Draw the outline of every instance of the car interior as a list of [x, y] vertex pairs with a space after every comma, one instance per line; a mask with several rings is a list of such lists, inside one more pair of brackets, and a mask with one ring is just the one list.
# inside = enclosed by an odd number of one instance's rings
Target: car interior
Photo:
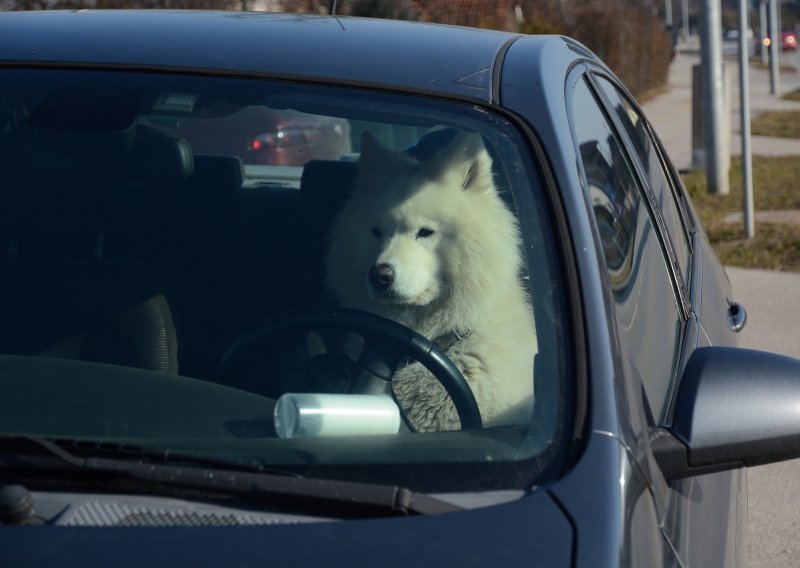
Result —
[[[221, 382], [260, 396], [278, 398], [300, 369], [312, 368], [332, 383], [353, 363], [337, 354], [309, 361], [313, 335], [278, 337], [248, 358], [245, 376], [233, 384], [219, 380], [220, 363], [237, 340], [270, 317], [300, 308], [333, 304], [322, 285], [329, 226], [348, 196], [358, 173], [356, 142], [343, 155], [312, 152], [302, 166], [265, 163], [279, 154], [253, 157], [247, 151], [213, 154], [195, 150], [215, 146], [214, 133], [181, 129], [184, 120], [220, 119], [259, 104], [289, 115], [287, 94], [264, 96], [265, 88], [257, 84], [256, 95], [212, 82], [192, 98], [177, 77], [172, 96], [153, 78], [154, 87], [109, 88], [97, 80], [54, 79], [54, 85], [39, 85], [39, 75], [21, 70], [0, 99], [0, 235], [4, 247], [0, 261], [0, 356], [19, 355], [119, 365], [213, 384]], [[537, 372], [552, 377], [537, 384], [535, 423], [485, 433], [498, 455], [513, 459], [526, 439], [525, 455], [543, 450], [559, 433], [558, 420], [564, 409], [560, 389], [563, 321], [552, 285], [551, 244], [541, 237], [547, 230], [534, 217], [519, 221], [541, 246], [531, 248], [528, 266], [537, 265], [539, 280], [523, 274], [534, 301], [541, 348], [550, 354], [536, 359]], [[404, 116], [393, 102], [364, 112], [357, 102], [323, 96], [294, 96], [296, 112], [342, 111], [323, 122], [329, 133], [304, 131], [303, 144], [334, 132], [356, 141], [363, 130], [375, 132], [389, 145], [422, 160], [437, 150], [445, 113], [424, 108]], [[378, 437], [369, 442], [360, 437], [333, 447], [309, 439], [287, 445], [305, 448], [296, 456], [317, 456], [316, 461], [357, 459], [366, 445], [374, 445], [370, 459], [389, 461], [394, 454]], [[144, 422], [146, 413], [171, 412], [169, 399], [154, 401], [160, 391], [172, 388], [172, 379], [144, 394], [133, 394], [137, 383], [119, 379], [119, 397], [129, 397], [131, 408], [148, 408], [132, 421]], [[228, 449], [273, 429], [251, 421], [238, 425], [225, 421]], [[431, 438], [434, 447], [450, 447], [454, 456], [484, 455], [473, 433], [460, 442]], [[510, 169], [499, 167], [494, 179], [511, 207], [539, 207], [531, 201], [520, 206], [510, 192]], [[510, 163], [522, 168], [512, 145], [487, 144], [497, 164]], [[429, 446], [398, 440], [409, 460], [430, 459]], [[64, 373], [82, 373], [87, 384], [93, 385], [102, 372], [65, 366]], [[13, 360], [8, 364], [56, 378], [48, 363], [38, 367]], [[486, 119], [476, 110], [474, 118], [456, 117], [470, 127]], [[232, 397], [242, 412], [261, 403]], [[214, 399], [214, 391], [198, 386], [198, 400]], [[61, 416], [64, 412], [56, 405], [42, 415]], [[207, 410], [215, 416], [234, 403]], [[61, 392], [52, 380], [44, 384], [55, 393]], [[317, 146], [342, 150], [339, 142]], [[178, 100], [173, 108], [165, 108], [164, 100]], [[196, 424], [185, 410], [185, 424]], [[498, 129], [496, 141], [507, 136]]]

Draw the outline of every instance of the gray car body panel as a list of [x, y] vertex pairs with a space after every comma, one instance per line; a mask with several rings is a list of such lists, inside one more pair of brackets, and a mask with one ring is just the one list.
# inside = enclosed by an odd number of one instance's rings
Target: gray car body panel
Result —
[[[577, 566], [634, 565], [658, 566], [679, 563], [697, 567], [721, 561], [707, 557], [710, 550], [723, 551], [722, 566], [743, 562], [742, 545], [746, 519], [741, 503], [746, 502], [744, 471], [725, 472], [666, 483], [648, 449], [650, 434], [633, 370], [622, 358], [615, 337], [613, 303], [602, 291], [608, 289], [603, 272], [604, 263], [595, 240], [587, 189], [583, 193], [562, 191], [559, 196], [565, 209], [581, 284], [586, 328], [593, 331], [587, 335], [590, 373], [591, 411], [586, 453], [577, 468], [552, 490], [574, 517], [580, 536], [576, 554]], [[590, 68], [582, 66], [584, 61], [613, 77], [613, 73], [568, 39], [554, 38], [543, 44], [525, 39], [516, 41], [505, 57], [502, 84], [515, 87], [501, 92], [501, 104], [527, 119], [547, 151], [554, 177], [561, 188], [577, 188], [583, 186], [577, 163], [580, 159], [569, 136], [570, 120], [568, 97], [575, 80]], [[719, 290], [730, 292], [730, 285], [713, 256], [704, 264], [703, 255], [712, 255], [702, 232], [699, 239], [691, 299], [695, 302], [696, 318], [686, 323], [684, 361], [699, 344], [735, 345], [736, 337], [725, 324], [726, 297]], [[603, 482], [598, 479], [605, 478], [605, 492], [591, 503], [598, 518], [626, 518], [626, 522], [592, 525], [593, 514], [581, 510], [582, 504], [576, 497], [586, 485]], [[618, 462], [612, 464], [606, 460], [613, 444], [617, 444]], [[708, 518], [731, 519], [730, 523], [709, 527]], [[708, 335], [699, 323], [716, 317]], [[564, 77], [565, 82], [543, 82], [540, 77]], [[697, 534], [704, 534], [702, 539], [688, 539], [687, 526]], [[631, 529], [635, 510], [636, 535]], [[606, 452], [593, 450], [597, 446], [606, 446]]]
[[[43, 65], [47, 64], [162, 69], [262, 75], [360, 85], [443, 94], [489, 102], [491, 88], [491, 70], [497, 53], [514, 34], [484, 30], [467, 30], [450, 26], [415, 26], [406, 22], [324, 17], [311, 15], [189, 11], [102, 11], [81, 10], [72, 12], [8, 13], [0, 21], [0, 62]], [[213, 38], [214, 50], [208, 49], [208, 38]], [[363, 50], [365, 44], [372, 45], [368, 53]], [[409, 32], [413, 33], [414, 42], [409, 42]]]

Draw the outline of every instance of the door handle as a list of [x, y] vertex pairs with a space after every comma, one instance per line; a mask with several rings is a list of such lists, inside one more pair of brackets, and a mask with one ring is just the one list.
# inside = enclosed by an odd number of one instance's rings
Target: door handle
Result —
[[747, 313], [743, 306], [735, 302], [729, 302], [729, 305], [727, 313], [727, 320], [729, 328], [733, 331], [739, 333], [745, 327], [747, 320]]

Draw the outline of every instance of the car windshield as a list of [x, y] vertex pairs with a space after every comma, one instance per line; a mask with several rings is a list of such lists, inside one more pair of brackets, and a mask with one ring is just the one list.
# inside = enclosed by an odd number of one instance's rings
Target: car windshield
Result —
[[426, 490], [523, 488], [559, 470], [571, 429], [568, 387], [570, 352], [557, 245], [543, 182], [520, 126], [488, 108], [426, 96], [299, 82], [183, 74], [19, 67], [0, 71], [0, 235], [5, 249], [0, 257], [0, 431], [66, 440], [163, 449], [211, 459], [254, 462], [307, 475], [396, 482]]

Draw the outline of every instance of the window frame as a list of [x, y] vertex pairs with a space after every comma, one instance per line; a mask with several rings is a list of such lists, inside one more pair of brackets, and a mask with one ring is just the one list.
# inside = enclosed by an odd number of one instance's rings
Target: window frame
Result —
[[[577, 154], [577, 164], [585, 200], [589, 199], [586, 172], [579, 153], [578, 137], [576, 135], [574, 110], [576, 89], [581, 80], [585, 79], [587, 87], [601, 111], [610, 130], [616, 137], [624, 153], [627, 166], [640, 192], [641, 199], [651, 221], [673, 293], [673, 299], [680, 328], [673, 352], [673, 366], [663, 401], [659, 407], [654, 409], [647, 395], [642, 399], [647, 403], [648, 413], [656, 423], [662, 423], [671, 417], [674, 395], [685, 360], [693, 328], [693, 314], [689, 300], [689, 291], [683, 283], [676, 256], [663, 219], [654, 199], [654, 193], [645, 177], [637, 153], [632, 149], [630, 140], [593, 74], [597, 67], [590, 62], [586, 62], [582, 65], [576, 65], [566, 78], [565, 93], [571, 140]], [[694, 272], [696, 268], [694, 255], [690, 249], [690, 262], [689, 271]], [[587, 213], [592, 219], [592, 225], [597, 224], [591, 213], [591, 204], [587, 200]], [[619, 86], [619, 82], [613, 79], [612, 84]], [[602, 263], [602, 254], [599, 258]]]
[[[586, 74], [588, 81], [616, 134], [623, 144], [635, 175], [640, 185], [644, 190], [643, 195], [655, 226], [670, 273], [677, 300], [681, 308], [684, 328], [691, 316], [690, 290], [693, 284], [692, 280], [695, 248], [693, 234], [689, 229], [695, 225], [688, 220], [681, 193], [676, 192], [675, 181], [671, 173], [672, 168], [665, 167], [663, 150], [643, 112], [625, 87], [609, 74], [592, 66]], [[685, 274], [679, 263], [672, 236], [657, 201], [656, 196], [644, 167], [626, 129], [617, 115], [602, 87], [597, 80], [597, 76], [601, 76], [614, 86], [638, 114], [646, 127], [646, 131], [654, 143], [662, 170], [670, 187], [671, 194], [679, 213], [689, 254], [689, 264]]]

